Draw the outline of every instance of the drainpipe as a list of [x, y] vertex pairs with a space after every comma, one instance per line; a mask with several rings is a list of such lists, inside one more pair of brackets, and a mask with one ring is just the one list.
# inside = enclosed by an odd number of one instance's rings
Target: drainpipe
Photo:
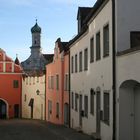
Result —
[[112, 140], [116, 140], [116, 39], [115, 41], [116, 37], [116, 32], [115, 27], [116, 29], [115, 22], [115, 15], [116, 17], [115, 12], [115, 0], [112, 0], [112, 40], [113, 38], [112, 43], [112, 56], [113, 54], [112, 58], [113, 56], [112, 65], [113, 74], [112, 76], [113, 80], [112, 78], [113, 82], [113, 88], [112, 86], [113, 90], [113, 131]]
[[61, 84], [62, 96], [62, 104], [61, 102], [62, 106], [62, 124], [64, 124], [64, 59], [65, 55], [64, 57], [65, 53], [64, 50], [62, 53], [63, 57], [62, 55], [63, 58], [61, 60], [61, 78], [60, 76], [61, 80]]
[[[45, 101], [44, 114], [44, 118], [45, 116], [44, 120], [46, 120], [46, 85], [47, 87], [46, 83], [47, 79], [46, 81], [47, 77], [47, 73], [46, 75], [47, 71], [47, 67], [46, 69], [45, 74]], [[45, 67], [46, 67], [46, 66], [45, 65]]]
[[20, 118], [22, 118], [22, 95], [23, 97], [22, 89], [22, 85], [23, 81], [22, 83], [23, 78], [23, 74], [21, 74], [20, 77], [20, 87], [21, 85], [20, 90]]
[[70, 94], [71, 90], [70, 89], [71, 88], [70, 84], [71, 86], [70, 81], [71, 78], [70, 75], [71, 77], [70, 72], [70, 48], [69, 50], [69, 54], [68, 52], [69, 58], [69, 66], [68, 64], [69, 68], [69, 128], [72, 126], [70, 126], [71, 122], [71, 103], [70, 100], [71, 102], [70, 98]]

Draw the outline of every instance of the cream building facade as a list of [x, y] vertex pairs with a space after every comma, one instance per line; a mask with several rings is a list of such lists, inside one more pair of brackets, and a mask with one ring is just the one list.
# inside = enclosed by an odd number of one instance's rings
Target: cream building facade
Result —
[[46, 111], [45, 104], [45, 75], [41, 75], [43, 76], [25, 76], [22, 80], [22, 118], [35, 119], [45, 120], [45, 109]]

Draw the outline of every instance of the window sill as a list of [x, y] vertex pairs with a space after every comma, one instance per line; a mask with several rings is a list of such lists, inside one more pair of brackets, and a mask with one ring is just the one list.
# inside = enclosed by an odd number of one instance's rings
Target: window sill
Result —
[[109, 126], [109, 124], [110, 126], [109, 121], [106, 121], [102, 120], [103, 123]]
[[109, 57], [109, 54], [107, 54], [102, 57], [106, 58]]

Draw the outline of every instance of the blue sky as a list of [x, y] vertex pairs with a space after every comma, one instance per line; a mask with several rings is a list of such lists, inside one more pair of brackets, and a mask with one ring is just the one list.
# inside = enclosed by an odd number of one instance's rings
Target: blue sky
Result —
[[96, 0], [0, 0], [0, 48], [4, 49], [9, 56], [14, 59], [15, 59], [17, 53], [20, 60], [21, 61], [22, 61], [28, 58], [30, 54], [31, 38], [31, 34], [30, 30], [33, 25], [34, 27], [36, 17], [37, 17], [39, 26], [42, 28], [41, 41], [41, 45], [43, 49], [43, 53], [53, 53], [54, 45], [57, 38], [60, 37], [62, 41], [68, 41], [74, 37], [77, 33], [77, 12], [78, 6], [91, 7], [93, 6]]

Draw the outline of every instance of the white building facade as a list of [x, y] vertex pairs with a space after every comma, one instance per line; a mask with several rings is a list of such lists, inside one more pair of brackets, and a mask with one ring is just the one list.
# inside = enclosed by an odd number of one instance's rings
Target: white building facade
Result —
[[118, 54], [116, 60], [116, 113], [116, 139], [119, 140], [125, 140], [123, 139], [132, 140], [139, 140], [140, 138], [140, 132], [139, 134], [140, 126], [140, 109], [139, 111], [140, 103], [140, 73], [139, 75], [140, 67], [140, 60], [139, 62], [140, 54], [140, 22], [139, 17], [140, 9], [139, 4], [140, 6], [140, 1], [138, 0], [133, 1], [129, 0], [116, 0], [115, 18], [116, 22], [116, 29], [115, 27], [116, 37], [115, 42], [117, 54]]
[[140, 126], [140, 113], [139, 109], [140, 103], [140, 97], [139, 93], [140, 89], [140, 78], [139, 74], [140, 68], [140, 64], [139, 60], [140, 54], [140, 20], [138, 20], [138, 14], [140, 11], [139, 4], [140, 6], [140, 1], [122, 0], [98, 0], [93, 7], [93, 8], [86, 9], [90, 13], [83, 19], [82, 11], [83, 9], [78, 11], [78, 26], [83, 26], [83, 29], [78, 27], [78, 30], [81, 29], [76, 37], [70, 41], [70, 71], [71, 75], [70, 79], [71, 108], [71, 127], [82, 131], [89, 134], [93, 134], [93, 136], [99, 138], [103, 140], [125, 140], [123, 139], [132, 140], [139, 140], [140, 138], [139, 130]]
[[45, 104], [45, 74], [41, 76], [32, 76], [24, 77], [22, 80], [22, 118], [32, 119], [36, 119], [45, 120], [45, 109], [46, 111]]
[[[71, 88], [71, 127], [79, 130], [89, 134], [93, 134], [94, 136], [102, 139], [103, 140], [111, 140], [113, 131], [113, 113], [112, 109], [113, 103], [112, 98], [113, 100], [112, 83], [112, 0], [106, 0], [104, 1], [97, 1], [93, 9], [92, 14], [90, 18], [87, 23], [87, 29], [83, 33], [79, 33], [70, 43], [70, 68], [71, 76], [70, 80]], [[81, 11], [78, 11], [78, 16], [83, 17]]]

